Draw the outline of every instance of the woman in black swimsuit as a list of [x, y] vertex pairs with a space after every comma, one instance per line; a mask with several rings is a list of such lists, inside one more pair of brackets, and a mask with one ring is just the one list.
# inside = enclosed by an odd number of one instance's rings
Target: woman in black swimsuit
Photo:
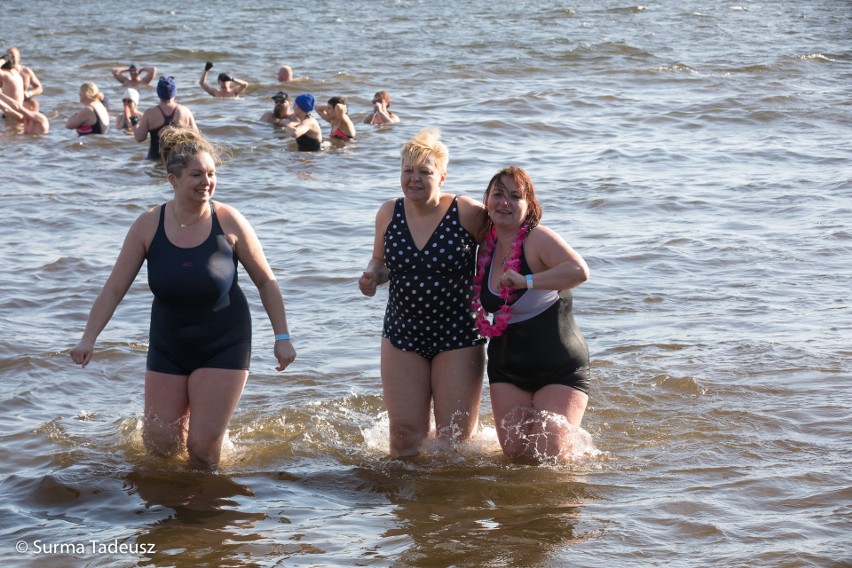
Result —
[[295, 119], [285, 127], [286, 132], [296, 140], [299, 151], [317, 151], [321, 150], [323, 136], [321, 128], [318, 122], [310, 113], [314, 110], [315, 100], [312, 94], [302, 94], [296, 97], [293, 109]]
[[214, 468], [220, 461], [222, 445], [231, 415], [240, 398], [248, 376], [252, 328], [248, 305], [237, 283], [237, 262], [241, 263], [258, 290], [274, 331], [273, 351], [282, 372], [297, 356], [289, 337], [283, 298], [277, 281], [265, 257], [253, 228], [235, 208], [212, 200], [216, 185], [216, 153], [213, 147], [193, 129], [167, 127], [162, 134], [163, 161], [174, 190], [173, 199], [142, 214], [130, 228], [109, 279], [93, 305], [82, 339], [70, 353], [72, 361], [85, 367], [92, 358], [95, 341], [134, 280], [143, 263], [147, 260], [149, 286], [155, 296], [151, 314], [150, 341], [145, 378], [145, 416], [143, 438], [150, 452], [163, 456], [179, 452], [185, 444], [193, 463]]
[[176, 103], [175, 99], [177, 92], [175, 80], [171, 77], [160, 77], [156, 89], [159, 100], [159, 104], [154, 107], [147, 109], [137, 123], [133, 127], [134, 138], [138, 142], [144, 142], [150, 136], [150, 141], [147, 159], [156, 160], [161, 159], [160, 146], [160, 131], [171, 125], [185, 127], [198, 131], [197, 126], [192, 112], [186, 106]]
[[65, 125], [67, 129], [75, 129], [79, 136], [94, 134], [107, 134], [110, 124], [110, 118], [107, 110], [103, 103], [104, 95], [94, 83], [86, 82], [81, 85], [79, 96], [84, 107], [69, 118]]
[[[589, 357], [586, 343], [573, 318], [571, 290], [587, 280], [590, 273], [584, 259], [556, 233], [538, 223], [543, 212], [527, 172], [515, 167], [508, 167], [498, 172], [489, 183], [484, 198], [488, 213], [485, 244], [481, 247], [474, 289], [473, 309], [478, 312], [477, 327], [489, 338], [487, 369], [494, 420], [499, 440], [505, 455], [525, 463], [566, 458], [571, 455], [572, 437], [580, 424], [588, 401], [589, 379]], [[497, 313], [493, 323], [488, 322], [485, 312]]]

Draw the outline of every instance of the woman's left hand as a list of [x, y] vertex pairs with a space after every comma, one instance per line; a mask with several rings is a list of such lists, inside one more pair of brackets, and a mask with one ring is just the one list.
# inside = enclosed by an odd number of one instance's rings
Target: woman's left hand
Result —
[[500, 285], [514, 289], [526, 289], [526, 280], [524, 276], [513, 270], [509, 269], [504, 272], [500, 279]]
[[283, 371], [296, 359], [296, 352], [291, 341], [289, 340], [281, 340], [274, 343], [274, 353], [279, 365], [275, 369], [279, 371]]

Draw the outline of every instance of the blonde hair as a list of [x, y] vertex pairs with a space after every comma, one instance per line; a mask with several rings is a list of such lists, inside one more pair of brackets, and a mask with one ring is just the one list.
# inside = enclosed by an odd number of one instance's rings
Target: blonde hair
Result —
[[434, 158], [436, 164], [441, 172], [445, 172], [448, 164], [449, 158], [448, 150], [446, 146], [440, 139], [440, 130], [436, 128], [424, 128], [404, 144], [401, 153], [402, 164], [415, 166], [420, 165], [426, 161], [430, 157]]
[[209, 153], [216, 165], [221, 163], [219, 150], [196, 130], [182, 126], [168, 126], [160, 131], [160, 149], [163, 163], [168, 173], [179, 176], [188, 162], [203, 152]]
[[90, 100], [95, 100], [102, 101], [104, 98], [104, 94], [100, 92], [96, 84], [92, 82], [86, 82], [81, 85], [80, 89], [80, 93]]

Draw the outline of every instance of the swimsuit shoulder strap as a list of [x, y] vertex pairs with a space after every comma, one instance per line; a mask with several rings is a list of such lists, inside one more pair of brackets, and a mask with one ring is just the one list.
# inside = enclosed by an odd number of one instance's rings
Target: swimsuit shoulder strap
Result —
[[219, 222], [215, 206], [212, 199], [209, 204], [211, 213], [212, 225], [211, 235], [224, 235], [224, 231]]

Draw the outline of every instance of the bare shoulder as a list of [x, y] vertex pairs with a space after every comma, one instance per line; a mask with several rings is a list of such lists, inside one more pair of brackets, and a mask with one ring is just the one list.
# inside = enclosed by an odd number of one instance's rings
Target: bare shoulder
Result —
[[458, 203], [461, 211], [469, 210], [475, 213], [484, 212], [485, 208], [483, 203], [469, 196], [465, 195], [458, 195]]
[[223, 228], [227, 232], [235, 232], [228, 229], [240, 229], [245, 227], [248, 223], [248, 222], [241, 212], [234, 207], [218, 201], [213, 201], [216, 213]]
[[146, 224], [153, 224], [155, 225], [159, 223], [159, 220], [163, 210], [163, 204], [159, 204], [151, 207], [142, 213], [137, 219], [137, 223]]
[[390, 198], [382, 203], [379, 208], [376, 215], [376, 225], [386, 227], [390, 222], [392, 218], [396, 203], [398, 198]]
[[159, 224], [162, 210], [162, 205], [157, 205], [148, 209], [137, 217], [130, 229], [128, 235], [148, 246], [153, 238]]
[[546, 266], [551, 266], [567, 258], [573, 257], [577, 254], [569, 244], [557, 233], [551, 229], [542, 225], [538, 225], [530, 232], [525, 241], [525, 248], [532, 257], [540, 259]]
[[561, 236], [551, 229], [543, 225], [537, 225], [529, 234], [526, 239], [526, 242], [535, 246], [547, 246], [548, 244], [557, 243], [564, 244], [564, 241]]
[[390, 198], [384, 201], [380, 206], [378, 210], [378, 214], [386, 214], [390, 215], [393, 211], [397, 202], [398, 198], [394, 197], [395, 198]]
[[147, 108], [147, 109], [143, 111], [142, 116], [147, 119], [154, 116], [160, 116], [160, 113], [156, 104], [155, 106]]
[[175, 112], [177, 117], [192, 117], [193, 115], [190, 109], [184, 105], [178, 104], [175, 108]]

